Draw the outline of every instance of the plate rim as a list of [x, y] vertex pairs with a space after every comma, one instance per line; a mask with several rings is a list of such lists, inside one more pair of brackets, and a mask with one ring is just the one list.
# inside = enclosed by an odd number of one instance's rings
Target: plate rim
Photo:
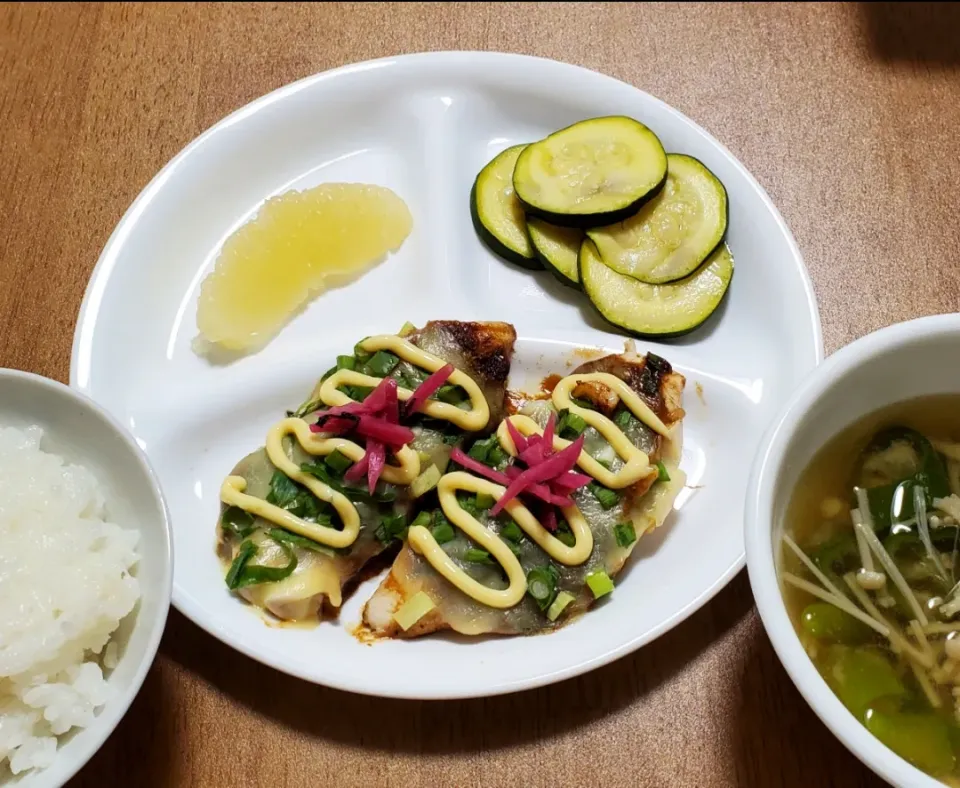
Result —
[[[160, 168], [121, 216], [103, 247], [88, 280], [76, 319], [70, 359], [69, 386], [90, 396], [87, 380], [79, 378], [85, 356], [90, 356], [100, 303], [127, 235], [180, 163], [224, 128], [239, 122], [263, 108], [310, 87], [345, 75], [404, 66], [421, 61], [499, 62], [517, 67], [534, 64], [629, 88], [642, 98], [691, 127], [738, 171], [769, 211], [789, 249], [793, 269], [799, 274], [812, 330], [813, 369], [824, 360], [822, 324], [813, 282], [795, 237], [768, 193], [741, 161], [724, 144], [686, 114], [639, 87], [596, 70], [557, 59], [511, 52], [474, 50], [443, 50], [414, 52], [349, 63], [302, 77], [261, 95], [224, 116], [193, 138]], [[299, 673], [269, 656], [256, 652], [241, 641], [227, 637], [220, 626], [195, 614], [179, 592], [177, 581], [173, 578], [173, 606], [194, 624], [233, 650], [283, 673], [314, 684], [368, 696], [399, 699], [446, 700], [496, 696], [541, 687], [593, 671], [643, 647], [683, 622], [725, 588], [746, 563], [745, 545], [736, 560], [692, 600], [643, 634], [600, 654], [556, 671], [531, 678], [502, 680], [481, 689], [445, 692], [406, 691], [401, 687], [387, 691], [366, 687], [360, 682], [338, 680], [335, 685]]]

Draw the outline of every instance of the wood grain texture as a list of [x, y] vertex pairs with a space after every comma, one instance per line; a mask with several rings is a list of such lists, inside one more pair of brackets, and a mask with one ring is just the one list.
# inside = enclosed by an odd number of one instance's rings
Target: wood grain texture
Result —
[[[6, 3], [0, 10], [0, 363], [66, 380], [73, 327], [86, 280], [110, 232], [138, 192], [173, 154], [209, 125], [244, 103], [289, 81], [349, 62], [410, 51], [453, 49], [516, 51], [561, 59], [599, 70], [643, 88], [680, 109], [721, 139], [762, 183], [794, 232], [816, 283], [828, 352], [875, 328], [905, 319], [960, 308], [960, 211], [956, 209], [960, 167], [960, 13], [956, 6], [869, 4], [415, 4], [31, 5]], [[574, 786], [874, 785], [878, 783], [829, 733], [809, 710], [780, 667], [753, 609], [749, 586], [743, 573], [704, 610], [643, 650], [595, 673], [548, 688], [495, 699], [445, 703], [382, 701], [307, 685], [262, 667], [211, 639], [174, 611], [146, 685], [117, 731], [77, 779], [76, 786]]]

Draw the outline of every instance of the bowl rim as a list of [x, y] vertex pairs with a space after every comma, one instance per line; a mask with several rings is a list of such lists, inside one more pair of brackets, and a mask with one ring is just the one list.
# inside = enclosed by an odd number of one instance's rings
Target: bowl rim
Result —
[[920, 339], [931, 339], [954, 335], [960, 338], [960, 314], [941, 314], [913, 319], [876, 330], [854, 341], [827, 358], [797, 389], [767, 430], [754, 461], [748, 482], [745, 506], [745, 542], [749, 580], [761, 620], [777, 655], [797, 689], [824, 724], [856, 757], [877, 774], [893, 784], [942, 788], [942, 784], [910, 764], [880, 742], [847, 710], [824, 681], [802, 647], [788, 616], [777, 577], [772, 540], [773, 528], [774, 483], [783, 468], [787, 451], [794, 439], [801, 420], [826, 391], [856, 368], [886, 351]]
[[78, 729], [72, 734], [88, 733], [86, 744], [70, 762], [61, 759], [61, 746], [58, 742], [57, 759], [47, 769], [24, 771], [16, 785], [28, 788], [37, 788], [64, 784], [76, 775], [102, 747], [126, 714], [130, 706], [139, 693], [147, 674], [155, 661], [170, 609], [173, 575], [173, 534], [167, 502], [157, 476], [145, 453], [133, 437], [120, 422], [85, 394], [58, 381], [35, 373], [7, 368], [0, 368], [0, 384], [6, 379], [14, 379], [48, 389], [57, 396], [67, 399], [99, 420], [100, 424], [124, 444], [146, 478], [158, 502], [163, 536], [163, 547], [158, 556], [162, 563], [162, 577], [158, 589], [158, 612], [151, 621], [140, 617], [143, 610], [138, 611], [135, 626], [148, 625], [144, 655], [132, 676], [129, 685], [121, 695], [101, 708], [91, 725], [83, 729]]

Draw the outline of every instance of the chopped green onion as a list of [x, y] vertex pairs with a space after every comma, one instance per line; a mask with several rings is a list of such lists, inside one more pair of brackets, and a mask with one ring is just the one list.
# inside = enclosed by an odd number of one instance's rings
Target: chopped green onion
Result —
[[436, 392], [436, 398], [446, 403], [458, 406], [467, 400], [468, 396], [463, 388], [457, 385], [445, 384]]
[[521, 555], [521, 550], [519, 546], [513, 542], [506, 541], [508, 542], [504, 542], [514, 555], [519, 559]]
[[502, 465], [503, 465], [509, 457], [499, 444], [493, 446], [488, 455], [487, 454], [486, 464], [495, 469], [500, 469]]
[[271, 479], [269, 492], [266, 499], [268, 503], [271, 503], [281, 508], [288, 508], [295, 500], [298, 496], [300, 491], [296, 483], [280, 470], [275, 470]]
[[273, 528], [268, 531], [268, 535], [276, 541], [285, 543], [293, 547], [298, 547], [315, 552], [324, 553], [330, 555], [334, 555], [334, 551], [330, 548], [312, 540], [280, 528]]
[[469, 548], [464, 555], [464, 560], [471, 563], [494, 565], [495, 562], [488, 551], [476, 548]]
[[605, 571], [598, 570], [587, 575], [586, 582], [596, 600], [610, 593], [614, 590], [614, 583]]
[[336, 366], [329, 368], [321, 377], [321, 382], [325, 381], [340, 369]]
[[495, 504], [496, 499], [491, 495], [483, 493], [476, 493], [474, 504], [477, 510], [483, 511], [492, 508]]
[[475, 504], [475, 497], [464, 492], [457, 492], [457, 501], [460, 506], [460, 508], [475, 518], [478, 513]]
[[351, 355], [338, 355], [336, 361], [336, 366], [338, 370], [354, 370], [356, 366], [356, 358]]
[[571, 400], [573, 403], [581, 408], [589, 410], [596, 410], [595, 404], [591, 401], [580, 398], [575, 397], [571, 397]]
[[380, 523], [375, 532], [375, 535], [379, 541], [386, 544], [390, 542], [394, 539], [403, 539], [407, 530], [407, 523], [404, 514], [395, 514], [381, 516]]
[[565, 591], [560, 591], [553, 602], [550, 606], [547, 612], [547, 618], [551, 621], [555, 621], [563, 612], [575, 598], [573, 595]]
[[432, 514], [427, 511], [421, 511], [411, 523], [410, 527], [418, 526], [429, 527], [432, 522], [433, 518]]
[[607, 488], [594, 481], [587, 486], [604, 510], [609, 510], [618, 504], [620, 497], [618, 492]]
[[415, 325], [408, 321], [406, 321], [403, 325], [398, 333], [398, 336], [405, 337], [417, 330]]
[[618, 411], [614, 417], [613, 422], [622, 430], [626, 430], [635, 419], [635, 418], [629, 409], [623, 408]]
[[254, 529], [254, 519], [253, 515], [237, 506], [229, 506], [224, 512], [221, 518], [221, 525], [224, 531], [228, 532], [237, 537], [244, 538], [248, 536]]
[[[294, 411], [287, 411], [288, 417], [301, 418], [321, 408], [325, 404], [320, 400], [314, 400], [304, 403]], [[324, 376], [325, 379], [336, 370], [331, 370], [329, 374]]]
[[334, 450], [332, 453], [326, 456], [325, 462], [332, 470], [338, 474], [342, 474], [353, 465], [353, 461], [347, 457], [338, 450]]
[[564, 438], [570, 439], [574, 439], [580, 435], [588, 426], [587, 422], [580, 416], [567, 410], [561, 412], [557, 428], [557, 434]]
[[553, 534], [555, 538], [566, 546], [571, 547], [575, 546], [576, 542], [576, 538], [571, 529], [568, 523], [564, 520], [559, 525], [557, 531]]
[[387, 376], [395, 369], [399, 362], [399, 357], [387, 351], [379, 350], [364, 364], [364, 372], [369, 375], [382, 378]]
[[[256, 546], [248, 540], [241, 545], [241, 550], [231, 567], [226, 578], [228, 587], [232, 590], [254, 585], [282, 580], [289, 576], [295, 569], [298, 563], [297, 559], [290, 545], [284, 541], [275, 540], [289, 561], [285, 566], [277, 567], [249, 564], [250, 559], [256, 554]], [[252, 549], [243, 550], [246, 544], [251, 545]]]
[[441, 477], [441, 473], [436, 465], [431, 465], [426, 469], [410, 484], [410, 492], [413, 497], [418, 498], [424, 495], [428, 492], [436, 487]]
[[393, 485], [380, 482], [372, 495], [370, 495], [366, 486], [355, 486], [344, 484], [339, 480], [331, 476], [329, 468], [325, 465], [316, 463], [303, 463], [300, 467], [303, 472], [314, 476], [353, 502], [391, 503], [397, 498], [397, 488]]
[[405, 631], [414, 625], [435, 607], [433, 600], [423, 591], [419, 591], [408, 600], [402, 604], [393, 617], [399, 626]]
[[670, 476], [665, 465], [661, 462], [657, 462], [656, 466], [658, 470], [658, 481], [670, 481]]
[[371, 357], [372, 353], [364, 349], [363, 345], [369, 337], [366, 337], [354, 346], [354, 355], [358, 361], [362, 363]]
[[617, 544], [621, 547], [627, 547], [635, 542], [637, 538], [633, 523], [628, 521], [616, 524], [614, 528], [614, 532]]
[[497, 440], [495, 434], [485, 439], [475, 441], [467, 453], [470, 458], [486, 463], [488, 455]]
[[527, 592], [537, 603], [541, 610], [545, 610], [552, 604], [557, 592], [557, 584], [559, 580], [559, 571], [552, 563], [532, 569], [527, 575]]
[[255, 544], [251, 540], [246, 540], [241, 544], [237, 554], [230, 567], [225, 578], [226, 585], [231, 590], [237, 588], [238, 579], [241, 572], [246, 564], [256, 553], [257, 549]]
[[451, 524], [445, 518], [439, 522], [432, 528], [431, 533], [438, 544], [444, 544], [451, 541], [455, 538], [455, 532]]
[[523, 540], [524, 536], [524, 532], [520, 528], [514, 520], [511, 519], [504, 523], [500, 531], [500, 535], [504, 538], [512, 542], [517, 543]]
[[364, 386], [345, 385], [339, 388], [345, 395], [354, 400], [360, 402], [364, 401], [369, 394], [373, 391], [373, 388]]

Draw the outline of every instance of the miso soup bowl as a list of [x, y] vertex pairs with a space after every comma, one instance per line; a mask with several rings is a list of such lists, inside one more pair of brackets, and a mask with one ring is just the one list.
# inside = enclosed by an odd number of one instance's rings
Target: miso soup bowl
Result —
[[798, 689], [821, 720], [862, 762], [887, 781], [900, 786], [942, 786], [880, 743], [837, 699], [806, 654], [788, 616], [777, 573], [786, 508], [799, 477], [816, 452], [834, 435], [873, 411], [898, 402], [922, 396], [960, 392], [960, 314], [922, 318], [884, 328], [855, 341], [827, 359], [806, 379], [767, 431], [754, 462], [747, 489], [745, 535], [748, 574], [761, 619], [778, 656]]

